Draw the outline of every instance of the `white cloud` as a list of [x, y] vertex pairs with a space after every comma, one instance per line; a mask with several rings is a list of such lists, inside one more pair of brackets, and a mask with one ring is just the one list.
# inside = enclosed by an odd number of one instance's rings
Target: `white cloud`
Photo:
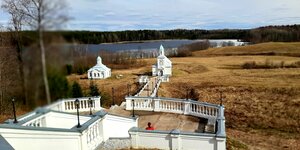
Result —
[[[300, 0], [225, 0], [66, 0], [69, 2], [71, 9], [69, 13], [73, 19], [69, 23], [69, 29], [90, 30], [115, 30], [138, 29], [162, 29], [185, 28], [203, 28], [207, 29], [224, 28], [251, 28], [265, 25], [280, 24], [300, 24]], [[0, 20], [6, 20], [8, 17], [4, 13], [0, 13]]]

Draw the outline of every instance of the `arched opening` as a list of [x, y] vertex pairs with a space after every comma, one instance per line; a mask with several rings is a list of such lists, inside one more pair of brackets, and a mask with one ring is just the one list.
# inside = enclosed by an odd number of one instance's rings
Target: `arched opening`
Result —
[[163, 70], [160, 70], [159, 72], [159, 76], [163, 76]]

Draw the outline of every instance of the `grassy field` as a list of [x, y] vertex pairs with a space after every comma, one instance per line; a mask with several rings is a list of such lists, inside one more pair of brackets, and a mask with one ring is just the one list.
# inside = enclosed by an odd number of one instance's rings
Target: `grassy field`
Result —
[[275, 55], [294, 56], [300, 56], [300, 42], [288, 43], [277, 42], [275, 43], [272, 42], [268, 43], [264, 43], [246, 46], [234, 47], [213, 48], [206, 50], [195, 52], [194, 51], [194, 56], [210, 56], [223, 55], [221, 56], [228, 55]]
[[[219, 103], [219, 90], [222, 90], [226, 97], [224, 103], [226, 109], [225, 113], [226, 117], [227, 133], [232, 140], [237, 140], [248, 145], [250, 149], [281, 149], [286, 147], [290, 149], [296, 149], [296, 143], [300, 142], [299, 138], [300, 128], [300, 69], [257, 69], [247, 70], [238, 68], [243, 62], [248, 60], [263, 61], [266, 59], [290, 61], [299, 61], [300, 59], [296, 57], [276, 56], [218, 56], [216, 57], [200, 57], [178, 58], [171, 59], [174, 64], [174, 74], [169, 83], [163, 84], [160, 92], [161, 96], [172, 97], [184, 97], [186, 86], [197, 90], [200, 95], [200, 100], [213, 103]], [[270, 135], [272, 138], [262, 138]]]
[[[172, 58], [173, 66], [173, 75], [168, 83], [162, 83], [159, 93], [160, 96], [180, 98], [185, 96], [186, 88], [193, 88], [200, 94], [199, 97], [201, 101], [219, 104], [219, 91], [223, 91], [225, 98], [224, 102], [228, 140], [228, 149], [299, 149], [300, 143], [300, 68], [259, 69], [242, 69], [241, 65], [248, 61], [264, 62], [268, 60], [275, 62], [279, 62], [292, 63], [300, 60], [300, 54], [300, 43], [265, 43], [249, 46], [237, 47], [215, 48], [203, 51], [194, 52], [193, 57], [177, 58]], [[126, 93], [126, 87], [127, 83], [133, 83], [139, 74], [145, 73], [151, 71], [151, 66], [155, 61], [155, 59], [146, 59], [148, 67], [126, 70], [113, 70], [113, 77], [107, 80], [100, 80], [94, 81], [98, 86], [102, 90], [110, 93], [112, 87], [116, 87], [121, 93]], [[78, 80], [84, 89], [87, 89], [90, 82], [86, 79], [79, 80], [79, 76], [69, 76], [69, 80]], [[124, 75], [120, 80], [114, 77], [119, 74]], [[119, 101], [121, 101], [124, 94], [120, 94]]]

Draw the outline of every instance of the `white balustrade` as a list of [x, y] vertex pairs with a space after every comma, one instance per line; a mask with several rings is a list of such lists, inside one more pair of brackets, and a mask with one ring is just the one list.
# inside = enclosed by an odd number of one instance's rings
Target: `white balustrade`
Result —
[[[59, 100], [56, 102], [46, 107], [46, 108], [57, 111], [68, 112], [75, 112], [77, 111], [75, 102], [76, 98], [73, 98], [69, 99], [65, 99]], [[92, 108], [90, 108], [89, 99], [89, 97], [85, 97], [83, 98], [77, 98], [79, 101], [79, 110], [80, 112], [84, 111], [88, 111], [91, 109], [94, 111], [100, 110], [102, 109], [100, 101], [101, 97], [91, 97], [92, 103]]]
[[151, 81], [147, 81], [147, 82], [144, 86], [135, 96], [138, 96], [143, 92], [150, 82]]
[[191, 100], [179, 99], [168, 98], [148, 97], [139, 97], [135, 96], [133, 97], [126, 97], [126, 110], [133, 110], [133, 106], [135, 110], [155, 111], [158, 112], [166, 112], [177, 113], [199, 117], [210, 118], [216, 119], [218, 115], [219, 105], [205, 103]]
[[93, 123], [87, 128], [83, 134], [85, 134], [86, 138], [86, 142], [89, 150], [90, 149], [92, 150], [98, 147], [103, 141], [102, 137], [100, 133], [100, 123], [101, 119], [99, 119]]
[[166, 131], [152, 130], [154, 131], [145, 130], [136, 128], [132, 128], [129, 132], [129, 133], [131, 137], [131, 146], [136, 149], [169, 149], [169, 150], [173, 149], [180, 150], [197, 150], [201, 149], [210, 150], [225, 150], [226, 148], [226, 138], [224, 137], [216, 137], [215, 134], [197, 133], [188, 133], [182, 132], [178, 130]]
[[155, 97], [159, 88], [160, 85], [162, 81], [161, 79], [158, 79], [156, 83], [155, 82], [155, 86], [151, 94], [151, 97]]
[[23, 126], [27, 126], [40, 127], [44, 127], [45, 125], [45, 116], [40, 116], [42, 117], [39, 117], [35, 119], [25, 123], [24, 125], [23, 123]]
[[[162, 81], [162, 79], [161, 78], [157, 78], [157, 81], [156, 81], [154, 89], [153, 88], [150, 95], [152, 96], [150, 97], [154, 97], [156, 94]], [[147, 82], [141, 90], [135, 95], [133, 96], [140, 96], [143, 91], [145, 90], [150, 83], [150, 81], [147, 81]]]
[[140, 108], [144, 110], [152, 110], [153, 108], [153, 104], [152, 99], [136, 99], [135, 98], [134, 103], [131, 103], [131, 107], [138, 108]]

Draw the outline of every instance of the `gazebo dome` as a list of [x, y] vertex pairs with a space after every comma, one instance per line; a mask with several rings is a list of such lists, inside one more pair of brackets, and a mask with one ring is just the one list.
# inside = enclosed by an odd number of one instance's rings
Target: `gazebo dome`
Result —
[[97, 59], [97, 65], [101, 65], [102, 64], [102, 60], [100, 56], [98, 56]]

